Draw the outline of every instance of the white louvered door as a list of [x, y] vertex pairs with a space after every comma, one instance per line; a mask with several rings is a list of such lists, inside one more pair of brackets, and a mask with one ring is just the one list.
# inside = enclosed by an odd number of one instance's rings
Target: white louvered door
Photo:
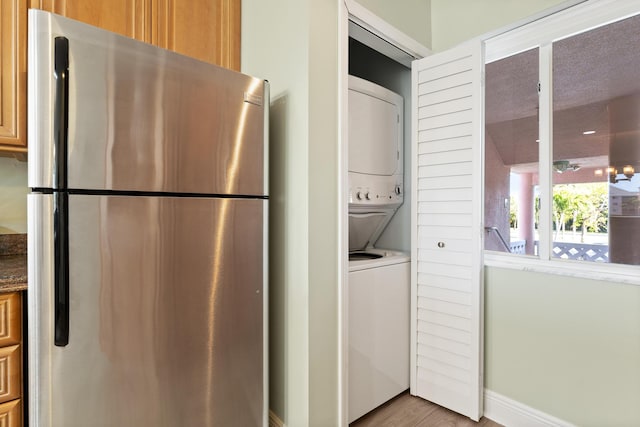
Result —
[[481, 196], [482, 174], [481, 163], [483, 128], [483, 74], [484, 66], [482, 42], [474, 42], [413, 62], [413, 156], [412, 251], [412, 316], [411, 393], [477, 420], [481, 417], [483, 381], [482, 310]]

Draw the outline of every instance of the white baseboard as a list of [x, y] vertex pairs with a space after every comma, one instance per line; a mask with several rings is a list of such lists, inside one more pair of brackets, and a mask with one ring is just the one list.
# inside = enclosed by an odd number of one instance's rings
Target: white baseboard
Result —
[[[576, 427], [575, 425], [557, 418], [492, 391], [485, 388], [484, 393], [484, 417], [488, 418], [506, 427]], [[270, 410], [268, 422], [269, 427], [286, 427], [284, 423], [275, 413]]]
[[506, 397], [485, 388], [484, 393], [484, 416], [506, 427], [575, 427], [575, 425], [559, 419]]
[[270, 410], [269, 413], [269, 417], [268, 421], [269, 427], [285, 427], [285, 426], [283, 422], [275, 413]]

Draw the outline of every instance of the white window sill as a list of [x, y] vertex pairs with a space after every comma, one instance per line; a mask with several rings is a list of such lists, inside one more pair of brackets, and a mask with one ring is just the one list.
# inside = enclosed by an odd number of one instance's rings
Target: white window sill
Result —
[[484, 265], [490, 267], [495, 267], [523, 271], [535, 272], [555, 275], [614, 282], [619, 283], [635, 285], [640, 285], [640, 267], [620, 264], [597, 263], [585, 261], [565, 260], [558, 259], [548, 260], [542, 260], [536, 257], [510, 254], [490, 251], [484, 251]]

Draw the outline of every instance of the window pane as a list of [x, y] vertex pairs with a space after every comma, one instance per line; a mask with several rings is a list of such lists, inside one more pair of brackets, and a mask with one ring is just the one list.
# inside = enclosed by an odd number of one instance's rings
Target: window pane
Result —
[[538, 81], [539, 55], [538, 48], [527, 51], [486, 65], [485, 106], [485, 226], [487, 232], [485, 238], [485, 249], [497, 251], [534, 255], [535, 251], [536, 231], [536, 187], [538, 179], [538, 96], [537, 87]]
[[640, 18], [633, 17], [553, 43], [553, 123], [553, 253], [554, 257], [589, 261], [640, 264], [640, 245], [636, 244], [640, 237], [640, 179], [635, 172], [640, 170], [640, 48]]

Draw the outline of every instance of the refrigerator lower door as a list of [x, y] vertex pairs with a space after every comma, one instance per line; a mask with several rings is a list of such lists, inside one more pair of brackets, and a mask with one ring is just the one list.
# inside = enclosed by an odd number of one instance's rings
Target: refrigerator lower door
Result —
[[[257, 199], [232, 199], [69, 195], [69, 344], [60, 347], [53, 344], [52, 284], [49, 277], [54, 269], [50, 260], [53, 227], [46, 219], [31, 221], [40, 229], [33, 229], [32, 246], [40, 246], [32, 255], [30, 272], [40, 271], [29, 285], [31, 384], [31, 419], [37, 426], [260, 426], [266, 423], [264, 329], [265, 298], [264, 279], [264, 217], [267, 201]], [[30, 208], [46, 217], [52, 204], [49, 195], [30, 195]]]

